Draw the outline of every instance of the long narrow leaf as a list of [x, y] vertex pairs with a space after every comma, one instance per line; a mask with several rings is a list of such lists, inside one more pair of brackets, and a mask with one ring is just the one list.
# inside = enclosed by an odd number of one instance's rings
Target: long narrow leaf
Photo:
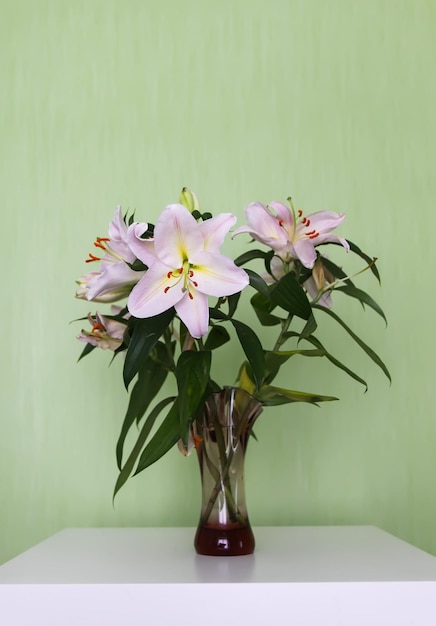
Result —
[[231, 319], [231, 321], [235, 329], [244, 352], [251, 366], [254, 378], [258, 388], [259, 388], [262, 383], [265, 367], [265, 360], [264, 351], [260, 342], [255, 332], [247, 325], [239, 321]]
[[269, 385], [278, 373], [281, 366], [291, 357], [297, 355], [309, 357], [321, 357], [325, 355], [324, 349], [296, 349], [295, 350], [285, 351], [266, 351], [265, 356], [265, 375], [264, 380]]
[[87, 343], [81, 353], [78, 359], [79, 362], [82, 358], [83, 358], [89, 354], [94, 350], [96, 346]]
[[[351, 241], [347, 239], [350, 249], [353, 253], [357, 255], [364, 260], [369, 266], [371, 271], [380, 283], [381, 281], [379, 272], [377, 267], [375, 263], [375, 258], [371, 257], [364, 252], [355, 244]], [[335, 245], [342, 246], [342, 244], [337, 242], [332, 241], [327, 243], [330, 245]]]
[[246, 252], [242, 254], [238, 257], [234, 261], [237, 266], [241, 266], [248, 262], [252, 260], [262, 258], [260, 259], [265, 259], [269, 254], [258, 249], [254, 249]]
[[362, 349], [369, 357], [384, 373], [391, 383], [391, 377], [389, 371], [386, 366], [377, 354], [352, 331], [332, 310], [326, 308], [319, 305], [313, 305], [313, 308], [319, 309], [327, 314], [337, 321], [346, 331]]
[[175, 311], [172, 307], [171, 309], [153, 317], [137, 320], [135, 324], [128, 348], [123, 373], [124, 382], [126, 389], [135, 376], [143, 367], [151, 351], [168, 326], [175, 315]]
[[351, 297], [359, 300], [362, 304], [366, 304], [382, 317], [387, 326], [387, 320], [385, 315], [383, 311], [376, 301], [373, 300], [371, 296], [364, 291], [353, 286], [347, 285], [336, 287], [335, 291], [340, 291]]
[[139, 372], [138, 379], [131, 392], [128, 406], [116, 447], [116, 456], [118, 466], [121, 470], [123, 449], [126, 436], [133, 423], [140, 420], [161, 388], [167, 376], [167, 371], [163, 368], [149, 356], [143, 369]]
[[178, 402], [180, 425], [179, 433], [185, 445], [187, 445], [189, 426], [196, 414], [202, 401], [209, 380], [211, 361], [211, 352], [204, 350], [199, 352], [191, 351], [182, 352], [177, 363], [176, 373], [178, 392]]
[[134, 475], [136, 475], [158, 460], [163, 456], [176, 444], [180, 437], [180, 422], [178, 404], [177, 398], [173, 405], [162, 423], [142, 453], [140, 458]]
[[144, 424], [140, 432], [137, 440], [124, 466], [120, 468], [120, 472], [114, 489], [113, 498], [125, 483], [133, 471], [134, 465], [158, 416], [161, 412], [169, 403], [174, 401], [175, 397], [170, 397], [159, 402], [149, 415]]
[[335, 397], [286, 389], [267, 385], [264, 385], [261, 389], [255, 396], [266, 406], [274, 406], [288, 403], [299, 402], [305, 402], [315, 404], [319, 402], [338, 400]]

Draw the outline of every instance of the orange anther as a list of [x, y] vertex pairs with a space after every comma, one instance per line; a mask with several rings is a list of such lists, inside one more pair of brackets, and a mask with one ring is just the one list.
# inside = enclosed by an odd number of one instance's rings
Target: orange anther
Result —
[[84, 262], [88, 263], [96, 261], [101, 261], [101, 258], [97, 257], [94, 255], [90, 253], [89, 254], [89, 258]]

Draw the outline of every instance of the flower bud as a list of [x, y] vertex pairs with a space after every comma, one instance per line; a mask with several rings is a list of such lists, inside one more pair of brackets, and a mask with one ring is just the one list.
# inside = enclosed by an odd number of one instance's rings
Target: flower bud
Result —
[[179, 201], [183, 205], [192, 213], [195, 211], [199, 211], [199, 205], [198, 200], [195, 194], [190, 190], [186, 186], [181, 190]]

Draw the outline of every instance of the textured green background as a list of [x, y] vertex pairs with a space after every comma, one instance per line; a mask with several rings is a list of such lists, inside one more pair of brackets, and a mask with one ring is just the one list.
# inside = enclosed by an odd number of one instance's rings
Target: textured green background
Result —
[[[370, 311], [363, 313], [357, 305], [340, 308], [345, 318], [389, 364], [394, 380], [392, 387], [340, 330], [325, 324], [323, 340], [370, 381], [369, 393], [338, 371], [300, 359], [285, 375], [290, 387], [338, 395], [342, 401], [317, 408], [297, 405], [266, 410], [257, 427], [259, 442], [250, 444], [247, 472], [248, 502], [253, 525], [322, 524], [374, 524], [436, 554], [436, 430], [433, 365], [435, 315], [433, 233], [435, 226], [435, 81], [436, 3], [432, 0], [239, 0], [215, 2], [172, 0], [0, 0], [0, 149], [2, 284], [0, 461], [0, 563], [66, 526], [196, 525], [199, 508], [199, 481], [195, 458], [183, 459], [176, 451], [126, 485], [112, 509], [111, 494], [116, 475], [114, 447], [127, 399], [120, 380], [121, 360], [109, 368], [109, 354], [97, 353], [76, 365], [81, 346], [74, 340], [80, 326], [68, 322], [89, 312], [87, 304], [74, 299], [74, 280], [86, 270], [84, 260], [96, 235], [105, 235], [115, 204], [137, 209], [138, 218], [153, 221], [165, 204], [176, 200], [183, 184], [196, 190], [205, 208], [235, 212], [242, 222], [244, 205], [253, 200], [285, 199], [290, 193], [307, 212], [329, 209], [348, 213], [341, 232], [379, 258], [383, 287], [364, 275], [360, 286], [370, 289], [389, 315], [389, 329]], [[240, 251], [241, 237], [228, 247]], [[219, 367], [225, 375], [229, 364], [223, 359]], [[346, 304], [338, 293], [336, 305]]]

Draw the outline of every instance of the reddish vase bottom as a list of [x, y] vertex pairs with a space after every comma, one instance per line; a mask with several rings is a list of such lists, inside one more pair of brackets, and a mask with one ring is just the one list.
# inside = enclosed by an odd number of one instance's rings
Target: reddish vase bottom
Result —
[[255, 543], [254, 536], [250, 525], [242, 526], [236, 524], [230, 526], [208, 525], [200, 525], [197, 530], [194, 542], [195, 549], [198, 554], [212, 556], [235, 556], [248, 555], [254, 553]]

